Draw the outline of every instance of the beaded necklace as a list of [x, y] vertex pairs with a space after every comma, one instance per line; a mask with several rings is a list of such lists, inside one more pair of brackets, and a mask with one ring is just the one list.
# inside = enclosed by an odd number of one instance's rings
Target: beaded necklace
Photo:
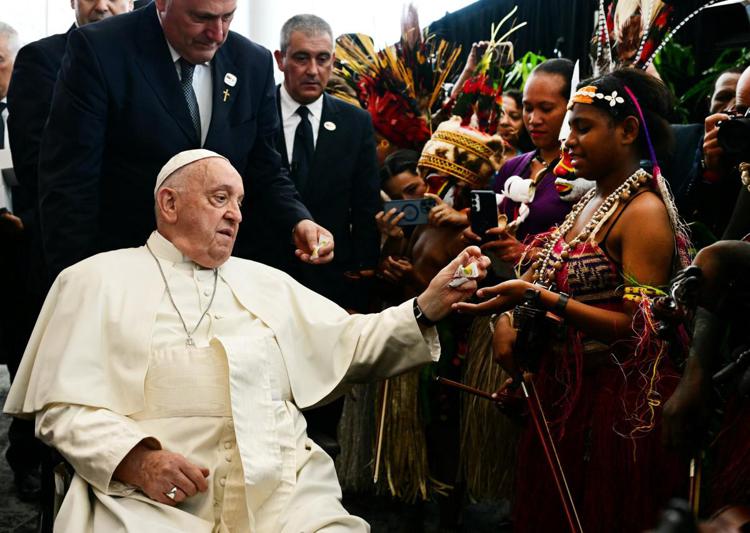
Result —
[[533, 283], [550, 288], [554, 282], [555, 273], [561, 269], [564, 263], [569, 257], [570, 250], [574, 248], [580, 243], [594, 237], [602, 226], [615, 211], [622, 201], [627, 201], [637, 190], [651, 179], [650, 174], [642, 169], [638, 169], [610, 194], [605, 199], [579, 234], [574, 237], [569, 243], [564, 240], [559, 255], [554, 252], [555, 244], [570, 231], [581, 213], [596, 192], [595, 188], [587, 192], [573, 208], [560, 225], [550, 235], [538, 259], [533, 262], [531, 266], [533, 273]]

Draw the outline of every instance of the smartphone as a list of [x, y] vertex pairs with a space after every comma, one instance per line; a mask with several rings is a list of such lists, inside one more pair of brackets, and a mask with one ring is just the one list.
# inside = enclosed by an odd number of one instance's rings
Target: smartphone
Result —
[[386, 213], [396, 207], [398, 213], [403, 211], [404, 217], [398, 223], [399, 226], [407, 226], [427, 224], [429, 212], [436, 204], [435, 198], [418, 198], [420, 199], [398, 200], [386, 201], [382, 210]]
[[471, 196], [470, 213], [470, 221], [472, 230], [484, 240], [489, 240], [485, 234], [487, 230], [498, 226], [498, 213], [496, 195], [494, 191], [488, 190], [473, 190], [469, 192]]

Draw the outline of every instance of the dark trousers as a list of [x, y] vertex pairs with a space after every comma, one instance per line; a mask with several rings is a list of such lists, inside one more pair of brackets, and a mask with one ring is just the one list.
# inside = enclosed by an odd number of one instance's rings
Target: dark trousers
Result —
[[[0, 286], [6, 299], [0, 307], [0, 352], [9, 369], [11, 384], [14, 380], [25, 348], [42, 304], [42, 297], [39, 291], [30, 291], [31, 275], [29, 265], [29, 241], [24, 234], [16, 235], [3, 234], [0, 238]], [[9, 445], [5, 455], [11, 469], [18, 474], [39, 469], [43, 447], [42, 443], [34, 437], [34, 421], [14, 418], [10, 426], [8, 434]]]

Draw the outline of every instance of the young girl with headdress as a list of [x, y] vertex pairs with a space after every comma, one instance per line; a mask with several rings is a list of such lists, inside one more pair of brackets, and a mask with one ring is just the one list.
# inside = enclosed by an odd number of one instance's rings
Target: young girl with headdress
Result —
[[[470, 312], [513, 310], [529, 287], [539, 290], [541, 305], [564, 320], [561, 337], [551, 343], [533, 380], [546, 416], [580, 525], [584, 531], [640, 531], [656, 523], [658, 509], [687, 485], [682, 464], [662, 451], [657, 430], [662, 404], [670, 395], [678, 380], [667, 345], [656, 336], [648, 302], [669, 280], [675, 268], [687, 262], [687, 238], [655, 158], [670, 138], [666, 117], [671, 99], [663, 83], [637, 69], [621, 69], [582, 84], [571, 100], [571, 132], [565, 143], [577, 175], [595, 181], [597, 185], [577, 203], [562, 223], [539, 241], [543, 250], [522, 278], [479, 291], [479, 297], [492, 297], [484, 303], [459, 305], [457, 309]], [[540, 440], [531, 423], [520, 439], [514, 517], [516, 531], [562, 531], [567, 523]], [[496, 322], [493, 344], [495, 358], [512, 373], [516, 371], [512, 351], [516, 336], [511, 313], [503, 313]], [[652, 160], [642, 167], [642, 159]]]

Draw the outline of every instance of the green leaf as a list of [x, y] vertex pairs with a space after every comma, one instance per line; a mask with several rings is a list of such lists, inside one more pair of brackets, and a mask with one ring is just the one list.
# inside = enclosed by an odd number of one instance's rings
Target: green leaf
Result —
[[546, 56], [529, 51], [516, 61], [508, 68], [505, 80], [505, 88], [516, 88], [522, 90], [528, 77], [536, 66], [546, 60]]

